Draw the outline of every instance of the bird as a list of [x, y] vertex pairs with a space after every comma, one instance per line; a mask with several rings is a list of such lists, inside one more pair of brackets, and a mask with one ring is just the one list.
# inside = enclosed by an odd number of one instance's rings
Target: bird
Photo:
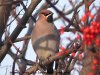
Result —
[[[43, 61], [49, 57], [55, 54], [59, 51], [60, 36], [59, 32], [53, 22], [53, 14], [50, 10], [44, 9], [45, 10], [41, 10], [39, 14], [38, 18], [33, 28], [31, 36], [32, 45], [34, 50], [37, 55], [37, 56], [39, 59], [39, 60]], [[52, 62], [46, 66], [47, 74], [53, 74], [53, 66], [54, 62]]]

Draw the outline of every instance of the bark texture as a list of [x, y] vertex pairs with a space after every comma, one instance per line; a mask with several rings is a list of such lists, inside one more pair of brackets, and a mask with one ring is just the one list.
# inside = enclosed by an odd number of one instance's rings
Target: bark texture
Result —
[[11, 4], [7, 4], [10, 2], [14, 0], [0, 0], [0, 41], [1, 43], [2, 36], [6, 27], [6, 24], [10, 14], [11, 8]]

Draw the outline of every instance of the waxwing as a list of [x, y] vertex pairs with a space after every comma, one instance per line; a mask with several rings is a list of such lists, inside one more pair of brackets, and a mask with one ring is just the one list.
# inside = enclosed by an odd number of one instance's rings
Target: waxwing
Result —
[[[59, 47], [60, 37], [59, 33], [57, 29], [53, 23], [53, 13], [49, 10], [42, 10], [39, 14], [38, 20], [37, 20], [32, 32], [31, 37], [32, 44], [33, 48], [35, 51], [40, 61], [41, 59], [42, 61], [46, 59], [52, 55], [53, 55], [59, 51]], [[48, 74], [52, 74], [53, 72], [53, 62], [51, 63], [46, 66], [47, 68], [47, 72]]]

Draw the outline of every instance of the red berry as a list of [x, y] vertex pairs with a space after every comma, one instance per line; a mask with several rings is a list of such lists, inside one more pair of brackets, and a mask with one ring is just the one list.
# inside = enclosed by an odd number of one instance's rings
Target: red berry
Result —
[[95, 15], [91, 14], [89, 15], [92, 20], [94, 17], [94, 16]]
[[83, 36], [84, 40], [87, 39], [86, 35]]
[[79, 54], [78, 57], [81, 61], [82, 58], [82, 54]]
[[95, 36], [94, 35], [90, 35], [91, 40], [94, 40]]
[[95, 30], [93, 26], [90, 27], [90, 31], [93, 35], [95, 32]]
[[94, 65], [92, 65], [92, 70], [96, 70], [98, 68]]
[[89, 46], [93, 43], [90, 41], [88, 41], [87, 44]]
[[86, 22], [87, 19], [87, 15], [86, 14], [84, 15], [83, 16], [81, 20], [82, 22]]
[[81, 38], [81, 35], [78, 34], [76, 38], [79, 39]]
[[88, 39], [90, 39], [91, 35], [89, 34], [87, 34], [86, 37]]
[[94, 59], [93, 62], [94, 65], [98, 64], [98, 60], [96, 59]]
[[83, 32], [84, 30], [84, 28], [79, 29]]
[[88, 27], [84, 29], [84, 33], [89, 33], [90, 31], [89, 27]]
[[65, 53], [68, 54], [68, 50], [66, 50]]
[[97, 23], [96, 26], [98, 28], [100, 28], [100, 23]]
[[95, 32], [96, 35], [97, 33], [98, 35], [99, 31], [96, 27]]
[[72, 54], [71, 52], [71, 56], [74, 57], [75, 55], [74, 51]]
[[96, 24], [96, 22], [92, 22], [92, 25], [95, 26]]
[[100, 46], [100, 39], [98, 37], [96, 40], [96, 46]]
[[94, 75], [94, 73], [90, 72], [89, 71], [88, 75]]
[[61, 48], [62, 51], [65, 50], [65, 49], [62, 45]]
[[65, 33], [64, 32], [64, 26], [61, 26], [60, 33], [61, 34]]

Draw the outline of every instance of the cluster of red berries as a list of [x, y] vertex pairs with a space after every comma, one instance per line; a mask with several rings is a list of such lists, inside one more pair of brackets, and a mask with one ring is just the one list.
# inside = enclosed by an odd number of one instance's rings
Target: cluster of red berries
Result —
[[[61, 56], [65, 54], [69, 54], [69, 51], [67, 50], [62, 46], [60, 50], [62, 50], [57, 54]], [[73, 58], [75, 57], [76, 53], [74, 52], [72, 52], [71, 55]], [[78, 56], [78, 60], [79, 58], [81, 60], [82, 58], [82, 54], [79, 54]]]
[[68, 54], [69, 53], [68, 50], [65, 49], [65, 47], [61, 46], [60, 50], [58, 54], [60, 56], [65, 55], [63, 54]]
[[81, 20], [82, 22], [86, 22], [87, 18], [91, 17], [89, 18], [93, 19], [94, 17], [94, 15], [89, 11], [87, 12], [82, 16]]
[[93, 23], [92, 21], [91, 26], [85, 27], [83, 30], [83, 34], [84, 44], [89, 45], [87, 46], [94, 44], [97, 46], [100, 46], [100, 23], [94, 22]]

